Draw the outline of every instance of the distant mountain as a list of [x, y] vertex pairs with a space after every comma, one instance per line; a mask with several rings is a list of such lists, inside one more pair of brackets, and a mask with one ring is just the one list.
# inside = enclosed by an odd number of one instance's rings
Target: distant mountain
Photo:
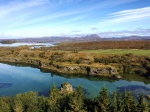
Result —
[[150, 40], [150, 36], [128, 36], [126, 37], [117, 37], [105, 38], [101, 38], [101, 40]]
[[[10, 39], [16, 42], [36, 42], [40, 43], [51, 42], [71, 42], [86, 41], [96, 41], [101, 39], [101, 37], [96, 34], [91, 34], [93, 35], [88, 35], [80, 37], [61, 37], [57, 36], [59, 37], [55, 36], [47, 37], [34, 38], [30, 38], [16, 39]], [[7, 40], [9, 40], [8, 38]], [[0, 41], [2, 41], [1, 39]]]
[[130, 36], [126, 37], [121, 38], [123, 39], [130, 40], [150, 40], [150, 36]]
[[95, 34], [91, 34], [93, 35], [89, 35], [78, 37], [66, 37], [56, 36], [46, 37], [34, 38], [30, 38], [14, 39], [0, 39], [1, 44], [3, 41], [4, 40], [9, 40], [17, 42], [29, 42], [44, 43], [49, 42], [53, 43], [64, 42], [77, 42], [82, 41], [80, 42], [89, 41], [99, 41], [114, 40], [150, 40], [150, 36], [132, 36], [117, 38], [119, 37], [115, 38], [117, 37], [107, 38], [101, 38], [99, 35]]

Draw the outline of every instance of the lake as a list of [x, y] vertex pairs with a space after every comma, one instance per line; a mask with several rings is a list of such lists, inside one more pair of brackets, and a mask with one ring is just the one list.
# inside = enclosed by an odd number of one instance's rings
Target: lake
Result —
[[131, 80], [133, 81], [121, 80], [109, 80], [105, 78], [91, 77], [78, 77], [70, 76], [68, 77], [63, 75], [59, 75], [51, 73], [41, 72], [39, 69], [30, 67], [21, 67], [12, 65], [4, 64], [0, 63], [0, 96], [13, 96], [19, 93], [27, 92], [30, 91], [34, 91], [39, 92], [40, 95], [48, 95], [48, 93], [53, 83], [54, 84], [59, 88], [60, 88], [60, 85], [64, 82], [68, 82], [75, 88], [80, 85], [85, 93], [87, 98], [92, 98], [96, 97], [99, 93], [100, 89], [104, 86], [107, 88], [109, 93], [113, 93], [114, 89], [115, 90], [123, 91], [124, 89], [129, 90], [130, 90], [135, 94], [140, 94], [142, 93], [146, 95], [146, 94], [150, 94], [150, 87], [149, 80], [145, 79], [146, 81], [146, 83], [145, 83], [141, 81], [137, 81]]
[[56, 43], [19, 43], [5, 44], [1, 44], [0, 42], [0, 47], [11, 47], [24, 46], [30, 46], [39, 47], [41, 46], [48, 47], [52, 46]]

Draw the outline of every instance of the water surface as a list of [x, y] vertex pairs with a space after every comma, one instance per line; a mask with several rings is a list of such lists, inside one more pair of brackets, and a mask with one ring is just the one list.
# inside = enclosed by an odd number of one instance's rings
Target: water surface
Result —
[[71, 77], [67, 77], [55, 74], [49, 73], [44, 73], [40, 71], [40, 70], [36, 68], [26, 67], [20, 67], [4, 64], [0, 63], [0, 96], [13, 96], [19, 93], [27, 92], [30, 91], [34, 91], [38, 92], [43, 95], [47, 95], [50, 88], [51, 88], [52, 84], [54, 84], [59, 88], [62, 83], [64, 82], [68, 82], [75, 88], [80, 85], [83, 89], [86, 94], [86, 97], [91, 98], [92, 98], [96, 97], [99, 93], [100, 89], [105, 85], [107, 88], [109, 93], [111, 93], [115, 90], [118, 90], [123, 91], [121, 90], [125, 89], [129, 90], [132, 89], [135, 94], [141, 93], [146, 94], [150, 94], [150, 85], [149, 83], [145, 84], [145, 83], [141, 81], [137, 81], [115, 80], [108, 80], [101, 78], [93, 77]]
[[0, 47], [12, 47], [25, 46], [25, 45], [28, 46], [32, 46], [39, 47], [41, 46], [48, 47], [52, 46], [56, 43], [19, 43], [5, 44], [1, 44], [0, 42]]

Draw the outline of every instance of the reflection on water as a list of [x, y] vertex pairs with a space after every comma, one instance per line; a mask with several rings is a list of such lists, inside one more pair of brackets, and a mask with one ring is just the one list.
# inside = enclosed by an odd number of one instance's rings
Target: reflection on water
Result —
[[107, 87], [109, 93], [113, 93], [114, 89], [115, 90], [132, 89], [137, 92], [139, 93], [144, 90], [144, 91], [147, 90], [146, 94], [150, 93], [149, 88], [150, 90], [150, 83], [149, 85], [147, 80], [147, 84], [146, 84], [141, 81], [133, 81], [121, 80], [115, 80], [97, 77], [89, 77], [81, 76], [79, 78], [79, 75], [75, 76], [62, 75], [52, 74], [48, 72], [42, 72], [38, 69], [29, 67], [20, 67], [12, 65], [2, 64], [0, 62], [0, 96], [9, 96], [16, 95], [16, 94], [30, 91], [34, 91], [39, 92], [40, 95], [48, 95], [48, 93], [52, 85], [55, 84], [58, 88], [64, 82], [68, 82], [75, 88], [80, 85], [81, 87], [82, 85], [83, 90], [86, 94], [86, 97], [92, 98], [97, 96], [99, 93], [99, 92], [104, 85]]
[[7, 88], [12, 86], [12, 83], [0, 83], [0, 88]]
[[140, 93], [141, 94], [145, 95], [150, 94], [150, 88], [149, 88], [145, 86], [137, 85], [129, 85], [127, 86], [117, 87], [117, 91], [118, 90], [122, 93], [125, 91], [123, 90], [130, 91], [135, 95], [138, 97]]

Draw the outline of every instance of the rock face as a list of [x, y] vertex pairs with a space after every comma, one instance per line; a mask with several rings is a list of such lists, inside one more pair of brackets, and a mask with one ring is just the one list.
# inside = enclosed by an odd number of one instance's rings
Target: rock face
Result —
[[115, 67], [104, 65], [106, 66], [100, 67], [102, 66], [97, 67], [91, 66], [81, 66], [77, 65], [79, 66], [75, 65], [76, 66], [72, 65], [73, 66], [69, 65], [71, 66], [61, 66], [57, 67], [62, 73], [69, 74], [82, 74], [94, 76], [104, 76], [113, 77], [113, 75], [117, 75], [119, 76], [117, 69]]
[[73, 88], [68, 82], [64, 82], [66, 83], [61, 84], [60, 93], [65, 94], [72, 93], [73, 92]]
[[1, 62], [16, 63], [16, 64], [19, 63], [25, 64], [37, 67], [41, 69], [45, 69], [49, 70], [54, 71], [61, 74], [61, 73], [64, 74], [80, 74], [92, 76], [98, 76], [115, 77], [117, 79], [121, 79], [120, 75], [118, 73], [117, 68], [112, 66], [106, 65], [99, 66], [85, 65], [81, 66], [83, 65], [64, 65], [66, 66], [55, 64], [50, 64], [49, 62], [43, 61], [39, 59], [33, 59], [17, 58], [8, 58], [0, 57], [0, 60]]
[[109, 67], [107, 68], [108, 67], [104, 68], [95, 68], [91, 67], [89, 71], [89, 75], [97, 75], [102, 76], [100, 75], [105, 76], [111, 76], [115, 74], [117, 74], [117, 70], [114, 68]]

